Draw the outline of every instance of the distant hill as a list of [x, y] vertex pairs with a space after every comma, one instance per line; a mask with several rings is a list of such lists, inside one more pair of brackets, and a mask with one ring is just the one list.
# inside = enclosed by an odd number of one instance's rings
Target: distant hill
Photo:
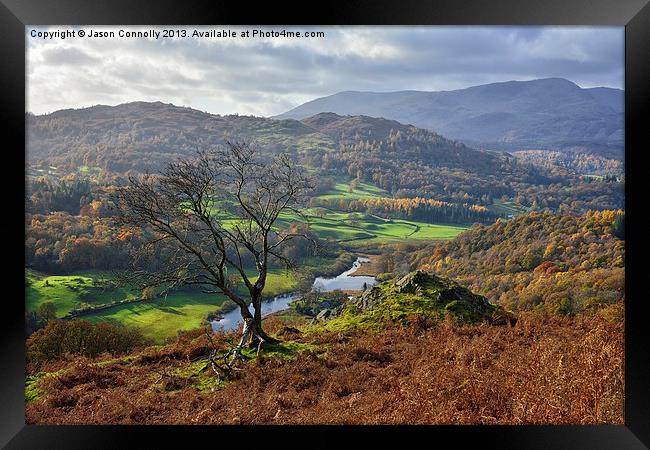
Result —
[[[317, 130], [338, 142], [344, 144], [350, 144], [362, 140], [381, 141], [387, 139], [391, 133], [399, 131], [403, 133], [416, 128], [410, 125], [405, 125], [394, 120], [390, 120], [360, 115], [361, 116], [343, 116], [333, 113], [319, 113], [309, 117], [302, 119], [301, 122], [310, 127]], [[436, 134], [428, 132], [431, 136]]]
[[297, 120], [275, 120], [259, 117], [233, 115], [221, 116], [159, 102], [133, 102], [114, 106], [99, 105], [87, 108], [62, 110], [46, 115], [27, 115], [28, 157], [29, 163], [44, 163], [71, 169], [80, 166], [96, 166], [114, 172], [157, 170], [172, 159], [194, 154], [196, 150], [212, 148], [227, 140], [244, 139], [254, 140], [262, 147], [268, 150], [297, 151], [301, 149], [335, 149], [336, 141]]
[[319, 113], [300, 120], [233, 115], [222, 116], [162, 103], [133, 102], [114, 106], [99, 105], [87, 108], [63, 110], [40, 116], [26, 115], [27, 137], [27, 155], [31, 174], [54, 173], [61, 175], [72, 173], [122, 174], [130, 172], [157, 172], [174, 159], [192, 157], [196, 151], [213, 148], [227, 140], [250, 140], [265, 153], [288, 152], [301, 164], [317, 172], [319, 185], [325, 193], [334, 177], [354, 178], [381, 188], [396, 198], [425, 197], [451, 203], [489, 205], [496, 199], [505, 197], [527, 207], [534, 204], [555, 209], [561, 204], [575, 205], [575, 210], [618, 208], [622, 201], [622, 185], [599, 180], [581, 184], [577, 174], [540, 164], [527, 164], [507, 153], [476, 149], [461, 142], [448, 139], [433, 131], [387, 119], [367, 116], [343, 116], [332, 113]]
[[[488, 153], [475, 150], [447, 139], [431, 131], [418, 129], [395, 121], [365, 116], [341, 116], [334, 114], [318, 114], [300, 121], [291, 119], [279, 120], [260, 117], [233, 115], [221, 116], [159, 102], [133, 102], [114, 106], [99, 105], [87, 108], [62, 110], [46, 115], [27, 115], [28, 157], [30, 163], [46, 164], [74, 171], [80, 166], [98, 167], [112, 172], [141, 171], [155, 171], [174, 158], [193, 155], [196, 150], [214, 147], [228, 140], [243, 139], [252, 140], [266, 151], [288, 151], [300, 157], [311, 154], [338, 154], [340, 147], [358, 144], [362, 142], [382, 142], [398, 131], [405, 136], [416, 136], [420, 145], [424, 140], [435, 144], [435, 148], [417, 148], [417, 156], [424, 159], [424, 164], [443, 165], [453, 157], [455, 165], [473, 165], [480, 160], [487, 165], [496, 158]], [[409, 158], [413, 156], [406, 153], [400, 156]]]
[[594, 88], [584, 89], [572, 82], [560, 77], [527, 81], [512, 81], [482, 85], [459, 90], [434, 92], [416, 91], [404, 91], [380, 93], [347, 91], [310, 101], [276, 117], [302, 119], [324, 111], [345, 115], [365, 115], [390, 119], [435, 131], [449, 138], [460, 140], [470, 145], [510, 150], [525, 148], [560, 148], [574, 146], [585, 146], [596, 153], [617, 154], [622, 158], [623, 138], [623, 90], [607, 88]]

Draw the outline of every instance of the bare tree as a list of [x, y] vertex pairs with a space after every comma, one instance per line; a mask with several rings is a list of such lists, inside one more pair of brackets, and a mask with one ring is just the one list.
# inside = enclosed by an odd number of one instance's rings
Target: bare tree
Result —
[[[134, 267], [125, 276], [141, 288], [163, 286], [164, 291], [183, 285], [201, 285], [205, 292], [225, 295], [239, 306], [244, 323], [241, 340], [233, 355], [233, 361], [244, 344], [258, 342], [258, 350], [261, 343], [274, 341], [262, 328], [262, 294], [266, 284], [270, 265], [280, 263], [289, 268], [294, 265], [282, 252], [283, 246], [292, 239], [305, 236], [299, 232], [279, 228], [276, 223], [282, 214], [297, 213], [304, 193], [313, 187], [303, 171], [286, 154], [264, 159], [249, 143], [227, 142], [225, 148], [199, 153], [195, 159], [172, 162], [158, 175], [148, 175], [138, 178], [130, 177], [128, 186], [119, 189], [115, 197], [119, 224], [152, 230], [154, 238], [142, 247], [142, 251], [157, 251], [155, 268], [143, 269], [134, 257]], [[243, 284], [248, 294], [248, 300], [240, 294], [232, 281], [234, 277]], [[253, 313], [248, 309], [247, 302], [253, 305]]]

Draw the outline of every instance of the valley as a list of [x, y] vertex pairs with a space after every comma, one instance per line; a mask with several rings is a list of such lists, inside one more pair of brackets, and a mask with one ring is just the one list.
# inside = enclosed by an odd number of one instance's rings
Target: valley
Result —
[[[28, 360], [26, 393], [29, 423], [82, 423], [91, 409], [103, 411], [92, 420], [113, 423], [346, 423], [432, 423], [568, 423], [587, 414], [589, 423], [621, 422], [622, 359], [609, 357], [621, 353], [624, 307], [624, 177], [622, 163], [611, 156], [580, 149], [554, 151], [529, 147], [507, 152], [473, 147], [430, 130], [379, 117], [321, 112], [297, 119], [212, 114], [162, 103], [133, 102], [112, 107], [100, 106], [27, 117], [30, 146], [27, 176], [25, 301]], [[162, 220], [135, 226], [124, 223], [117, 196], [140, 179], [153, 184], [168, 176], [170, 164], [185, 171], [199, 154], [242, 141], [254, 142], [260, 158], [256, 172], [272, 166], [283, 153], [311, 185], [295, 204], [279, 212], [268, 229], [270, 243], [259, 237], [267, 222], [250, 219], [249, 203], [218, 188], [195, 191], [207, 169], [186, 172], [194, 182], [174, 181], [165, 188], [180, 187], [180, 195], [153, 190], [142, 198], [155, 208], [169, 201], [173, 207], [155, 212]], [[259, 243], [284, 245], [266, 261], [260, 323], [276, 342], [241, 349], [236, 373], [213, 363], [217, 355], [225, 362], [242, 336], [241, 313], [232, 296], [250, 301], [250, 289], [258, 279], [263, 258], [249, 250]], [[176, 266], [164, 267], [186, 247], [167, 247], [161, 236], [179, 222], [198, 254], [219, 268], [219, 243], [208, 223], [229, 239], [252, 237], [254, 244], [233, 245], [222, 252], [230, 260], [223, 275], [230, 297], [204, 282], [214, 275], [181, 258]], [[586, 402], [577, 409], [562, 401], [527, 412], [521, 404], [567, 394], [563, 384], [546, 382], [565, 353], [577, 362], [562, 372], [575, 386], [603, 385], [597, 400], [591, 391], [581, 390]], [[287, 173], [280, 172], [245, 192], [247, 202], [258, 202], [263, 215], [274, 203], [261, 201]], [[244, 412], [233, 401], [236, 386], [250, 389], [262, 405]], [[430, 404], [421, 391], [434, 392], [430, 415], [419, 416], [397, 397]], [[149, 284], [127, 277], [135, 273], [156, 274], [173, 281]], [[393, 390], [396, 383], [408, 386], [406, 393]], [[269, 391], [255, 389], [274, 379]], [[480, 366], [478, 379], [466, 376]], [[516, 406], [498, 399], [508, 395]]]

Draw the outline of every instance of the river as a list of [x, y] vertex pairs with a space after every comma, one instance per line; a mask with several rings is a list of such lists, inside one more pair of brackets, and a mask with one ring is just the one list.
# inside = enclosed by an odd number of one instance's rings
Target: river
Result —
[[[371, 286], [377, 283], [374, 277], [370, 276], [353, 276], [352, 274], [361, 267], [362, 263], [370, 261], [365, 257], [358, 257], [354, 262], [351, 268], [334, 278], [329, 278], [317, 277], [312, 286], [312, 290], [316, 291], [325, 292], [336, 290], [363, 290], [363, 285]], [[262, 303], [262, 311], [263, 317], [276, 312], [289, 308], [289, 304], [300, 297], [300, 293], [289, 293], [274, 297]], [[239, 307], [224, 314], [220, 320], [215, 320], [211, 321], [212, 329], [216, 331], [220, 330], [229, 331], [240, 328], [243, 322]]]

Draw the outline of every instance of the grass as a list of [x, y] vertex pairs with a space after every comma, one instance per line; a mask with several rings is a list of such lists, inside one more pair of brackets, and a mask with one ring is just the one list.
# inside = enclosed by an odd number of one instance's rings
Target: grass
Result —
[[[303, 217], [293, 213], [285, 212], [281, 214], [276, 222], [277, 228], [287, 228], [292, 223], [307, 223], [312, 231], [316, 233], [320, 238], [340, 242], [365, 244], [370, 243], [379, 244], [401, 242], [405, 240], [430, 240], [451, 239], [467, 229], [468, 227], [460, 225], [436, 224], [399, 219], [392, 219], [364, 213], [335, 211], [322, 208], [303, 210]], [[234, 218], [231, 225], [235, 224]]]
[[99, 322], [104, 321], [118, 323], [128, 326], [139, 328], [145, 337], [151, 338], [156, 342], [163, 342], [167, 339], [176, 335], [178, 331], [187, 330], [201, 326], [208, 314], [214, 310], [225, 301], [226, 297], [222, 295], [197, 293], [193, 292], [183, 292], [168, 295], [166, 299], [162, 298], [150, 301], [127, 304], [104, 310], [82, 317], [92, 322]]
[[38, 380], [45, 374], [41, 372], [35, 375], [30, 376], [26, 377], [25, 382], [25, 402], [36, 400], [40, 397], [42, 393], [38, 387]]
[[[225, 296], [206, 294], [196, 291], [183, 291], [173, 293], [164, 298], [122, 305], [82, 316], [84, 319], [95, 322], [104, 321], [119, 323], [140, 328], [145, 336], [162, 343], [168, 338], [176, 335], [177, 331], [199, 327], [208, 314], [216, 310], [225, 301]], [[57, 317], [64, 317], [73, 309], [87, 305], [100, 305], [127, 298], [136, 298], [140, 294], [127, 288], [113, 289], [106, 289], [96, 286], [96, 280], [109, 280], [109, 274], [100, 272], [81, 272], [71, 275], [48, 275], [27, 269], [26, 274], [26, 311], [35, 311], [42, 303], [50, 301], [54, 303]], [[295, 274], [278, 269], [271, 272], [268, 276], [264, 295], [269, 297], [293, 291], [298, 283]]]
[[[268, 274], [263, 296], [267, 297], [271, 297], [293, 291], [296, 287], [298, 283], [295, 273], [279, 269], [274, 269]], [[251, 276], [254, 271], [250, 271], [247, 275], [251, 277], [251, 282], [255, 282], [258, 278]]]
[[48, 377], [55, 377], [65, 373], [68, 369], [64, 368], [51, 372], [41, 371], [32, 375], [26, 376], [25, 381], [25, 389], [24, 394], [26, 403], [40, 399], [42, 397], [43, 391], [39, 385], [42, 380]]
[[110, 276], [101, 272], [79, 272], [69, 275], [46, 275], [33, 270], [27, 269], [25, 274], [26, 280], [26, 311], [36, 311], [40, 305], [46, 302], [53, 302], [55, 306], [57, 317], [63, 317], [71, 310], [79, 307], [104, 304], [119, 300], [138, 297], [137, 293], [131, 291], [127, 288], [114, 289], [106, 288], [95, 283], [99, 280], [107, 280]]
[[605, 176], [596, 174], [581, 174], [582, 177], [586, 179], [597, 180], [599, 181], [605, 179]]
[[[353, 212], [337, 211], [325, 208], [306, 208], [301, 215], [291, 212], [283, 212], [274, 225], [278, 228], [287, 228], [292, 223], [308, 223], [312, 231], [321, 238], [339, 242], [369, 244], [367, 243], [379, 244], [399, 242], [406, 240], [428, 240], [451, 239], [465, 230], [466, 226], [459, 225], [435, 224], [399, 219], [384, 218], [376, 215]], [[341, 181], [336, 183], [333, 189], [318, 198], [325, 199], [353, 199], [375, 197], [385, 197], [389, 195], [386, 191], [370, 184], [360, 182], [353, 192], [349, 192], [350, 182]], [[234, 227], [238, 220], [228, 210], [232, 205], [223, 204], [220, 206], [214, 203], [211, 207], [213, 215], [221, 217], [227, 227]]]
[[356, 199], [376, 197], [385, 197], [390, 196], [388, 192], [380, 188], [370, 184], [364, 183], [358, 183], [357, 187], [351, 190], [350, 187], [351, 182], [337, 182], [333, 189], [323, 195], [318, 197], [322, 199]]
[[[94, 322], [105, 321], [118, 323], [139, 328], [145, 336], [152, 339], [156, 342], [163, 342], [169, 338], [177, 335], [178, 331], [189, 330], [201, 326], [209, 313], [215, 311], [226, 299], [224, 295], [207, 294], [200, 292], [189, 291], [169, 294], [166, 299], [162, 298], [144, 302], [139, 302], [118, 306], [83, 316], [84, 319]], [[264, 295], [269, 297], [294, 290], [297, 285], [297, 280], [294, 274], [278, 270], [270, 273], [268, 277]]]
[[101, 167], [95, 166], [91, 166], [83, 165], [78, 167], [79, 172], [86, 174], [92, 172], [98, 173], [102, 171]]
[[[223, 384], [208, 371], [194, 377], [203, 363], [188, 363], [186, 358], [210, 349], [201, 335], [155, 349], [143, 349], [140, 357], [126, 364], [115, 361], [100, 368], [78, 361], [63, 362], [66, 372], [56, 377], [45, 377], [39, 382], [40, 393], [25, 406], [27, 424], [427, 424], [623, 424], [624, 403], [624, 335], [622, 322], [611, 323], [597, 317], [557, 317], [526, 313], [514, 328], [482, 325], [458, 325], [446, 321], [438, 326], [393, 327], [377, 333], [359, 331], [354, 334], [327, 332], [296, 337], [292, 342], [283, 342], [272, 358], [273, 348], [262, 358], [245, 364], [233, 379]], [[218, 347], [223, 350], [231, 345], [225, 336], [214, 335]]]
[[[313, 351], [318, 349], [319, 346], [308, 343], [304, 343], [292, 341], [284, 341], [279, 343], [265, 344], [261, 354], [268, 358], [280, 358], [286, 360], [293, 360], [301, 352], [307, 350]], [[242, 354], [249, 359], [255, 359], [257, 349], [247, 347], [242, 350]]]
[[398, 219], [386, 219], [375, 215], [367, 214], [341, 212], [326, 210], [323, 216], [315, 216], [313, 210], [307, 210], [305, 214], [307, 220], [288, 213], [280, 217], [279, 226], [287, 226], [292, 222], [307, 222], [312, 230], [322, 238], [340, 242], [359, 243], [365, 244], [374, 243], [378, 244], [400, 242], [407, 240], [428, 240], [451, 239], [468, 228], [458, 225], [434, 224]]

